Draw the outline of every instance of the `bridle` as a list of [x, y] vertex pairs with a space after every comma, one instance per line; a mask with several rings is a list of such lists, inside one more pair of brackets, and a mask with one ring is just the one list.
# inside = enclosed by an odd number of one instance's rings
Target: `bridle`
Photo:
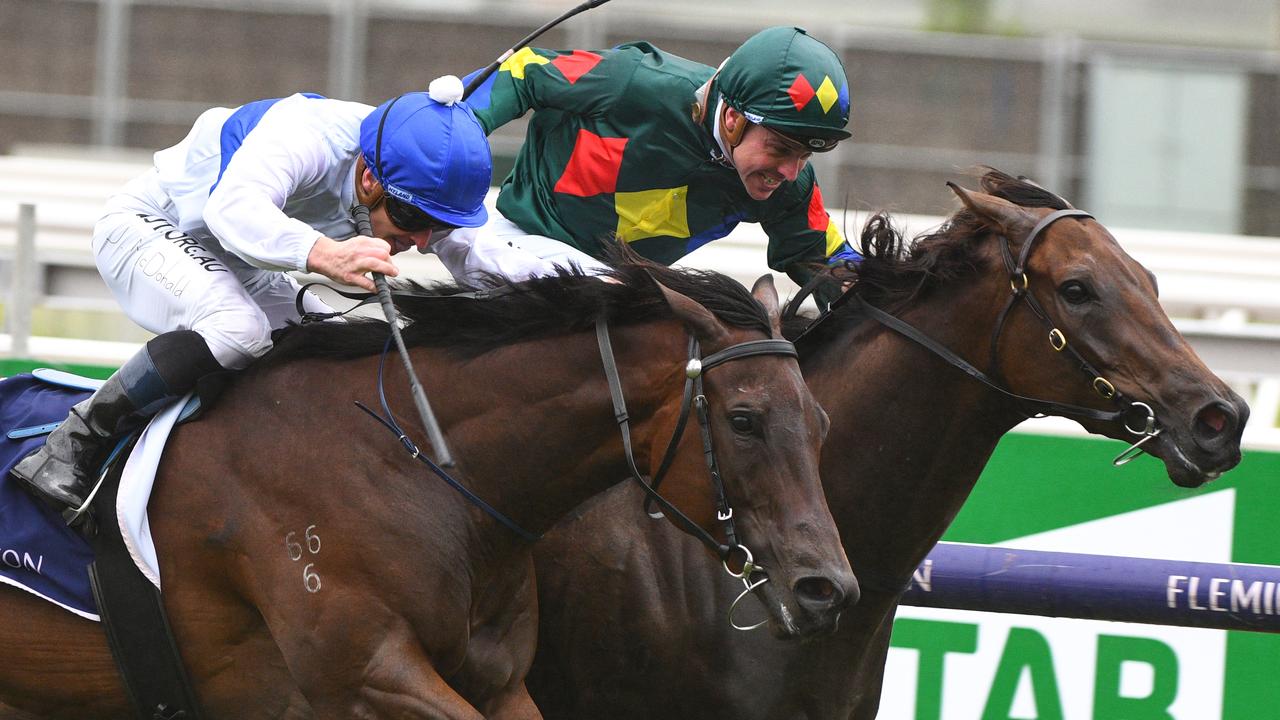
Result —
[[[645, 508], [655, 519], [667, 515], [676, 526], [703, 544], [720, 558], [727, 574], [743, 582], [745, 588], [731, 606], [728, 614], [731, 625], [737, 630], [753, 630], [768, 621], [742, 627], [733, 620], [734, 611], [742, 599], [768, 581], [767, 570], [755, 563], [750, 549], [738, 542], [733, 513], [713, 449], [707, 400], [703, 390], [703, 375], [711, 369], [734, 360], [763, 355], [776, 355], [799, 358], [795, 346], [785, 339], [764, 339], [747, 341], [727, 347], [703, 358], [696, 338], [690, 337], [680, 415], [658, 469], [648, 482], [636, 465], [632, 449], [628, 414], [606, 323], [602, 318], [596, 322], [596, 334], [614, 408], [615, 419], [619, 426], [630, 476], [646, 493]], [[686, 428], [691, 409], [696, 411], [706, 465], [709, 473], [717, 509], [717, 518], [723, 526], [726, 543], [720, 543], [710, 534], [658, 493], [657, 489], [671, 466]], [[740, 551], [742, 558], [741, 571], [732, 570], [729, 563], [734, 551]], [[652, 504], [658, 505], [662, 511], [650, 510]], [[753, 580], [755, 574], [763, 576]]]
[[[1091, 214], [1073, 207], [1052, 212], [1040, 219], [1028, 234], [1016, 259], [1011, 251], [1008, 237], [999, 235], [1002, 259], [1010, 279], [1011, 294], [999, 315], [990, 341], [991, 373], [985, 373], [906, 322], [869, 304], [854, 292], [846, 292], [832, 307], [850, 301], [858, 304], [860, 311], [884, 325], [921, 345], [953, 366], [1017, 403], [1028, 417], [1042, 417], [1050, 414], [1108, 422], [1120, 422], [1127, 431], [1140, 438], [1113, 460], [1114, 466], [1124, 465], [1145, 452], [1141, 446], [1161, 433], [1153, 409], [1146, 403], [1132, 399], [1121, 392], [1070, 344], [1065, 335], [1030, 291], [1026, 263], [1036, 241], [1049, 226], [1061, 219], [1070, 217], [1093, 218]], [[1064, 354], [1089, 377], [1093, 389], [1100, 397], [1113, 403], [1118, 409], [1109, 411], [1028, 397], [1011, 392], [998, 380], [999, 339], [1011, 311], [1020, 300], [1037, 316], [1048, 331], [1048, 340], [1054, 351]]]
[[[799, 358], [795, 346], [785, 339], [760, 339], [735, 344], [703, 358], [696, 338], [690, 337], [680, 415], [657, 472], [648, 482], [638, 468], [633, 453], [628, 412], [606, 321], [602, 318], [596, 321], [597, 340], [630, 476], [644, 490], [646, 511], [653, 504], [660, 506], [662, 511], [648, 513], [654, 517], [668, 516], [676, 526], [708, 547], [721, 561], [728, 574], [743, 581], [745, 589], [730, 609], [729, 619], [734, 628], [750, 631], [764, 622], [747, 627], [737, 625], [733, 620], [733, 613], [739, 601], [768, 580], [767, 571], [756, 563], [749, 548], [739, 542], [731, 507], [713, 448], [707, 400], [703, 390], [703, 375], [715, 367], [738, 359], [764, 355], [776, 355]], [[673, 462], [691, 414], [696, 415], [717, 509], [717, 519], [722, 523], [726, 542], [721, 544], [714, 537], [658, 493], [657, 489]], [[422, 452], [396, 420], [387, 401], [383, 382], [385, 361], [392, 342], [388, 338], [379, 365], [377, 383], [382, 415], [357, 400], [356, 405], [395, 434], [406, 451], [475, 505], [518, 536], [531, 543], [541, 536], [524, 529], [512, 519], [486, 502]], [[514, 288], [506, 287], [445, 296], [417, 296], [444, 299], [486, 300], [506, 294]], [[366, 303], [376, 297], [369, 294], [340, 292], [343, 296]], [[304, 322], [316, 322], [345, 312], [304, 316]], [[741, 571], [734, 571], [729, 564], [736, 550], [742, 557]], [[396, 295], [416, 295], [399, 291]], [[299, 305], [305, 288], [298, 295]], [[758, 574], [764, 577], [752, 580]]]

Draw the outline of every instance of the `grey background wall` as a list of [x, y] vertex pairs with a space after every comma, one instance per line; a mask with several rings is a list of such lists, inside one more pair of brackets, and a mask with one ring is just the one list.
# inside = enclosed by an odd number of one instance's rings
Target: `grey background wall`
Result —
[[[638, 38], [712, 65], [758, 28], [783, 21], [804, 26], [843, 54], [851, 83], [853, 141], [815, 161], [830, 205], [924, 213], [945, 213], [952, 201], [941, 185], [982, 163], [1030, 176], [1093, 210], [1108, 208], [1126, 224], [1280, 236], [1280, 68], [1276, 4], [1251, 0], [1199, 3], [1186, 0], [1071, 3], [1072, 9], [1036, 0], [918, 0], [836, 3], [823, 0], [670, 3], [615, 0], [612, 4], [575, 18], [539, 41], [546, 47], [603, 47]], [[566, 0], [354, 0], [228, 0], [221, 2], [138, 0], [0, 0], [0, 152], [20, 152], [33, 144], [67, 146], [89, 152], [155, 149], [177, 142], [201, 109], [305, 90], [374, 103], [401, 92], [422, 88], [440, 73], [460, 74], [485, 64], [502, 48], [572, 4]], [[502, 173], [524, 129], [518, 122], [496, 133], [494, 143]], [[1221, 86], [1228, 107], [1206, 105]]]

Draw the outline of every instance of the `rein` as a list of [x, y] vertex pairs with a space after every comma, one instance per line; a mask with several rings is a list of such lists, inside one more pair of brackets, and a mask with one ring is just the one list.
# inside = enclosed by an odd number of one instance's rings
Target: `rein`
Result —
[[398, 424], [387, 403], [384, 384], [384, 371], [386, 358], [390, 350], [392, 338], [388, 337], [379, 361], [377, 383], [379, 398], [385, 417], [379, 415], [359, 401], [354, 401], [358, 407], [393, 432], [411, 457], [425, 464], [437, 475], [471, 502], [524, 540], [532, 543], [542, 536], [523, 529], [520, 525], [492, 506], [462, 484], [424, 454]]
[[946, 347], [926, 335], [910, 324], [869, 304], [862, 298], [856, 297], [852, 300], [860, 310], [885, 326], [914, 341], [991, 389], [1019, 403], [1037, 409], [1031, 416], [1041, 416], [1049, 414], [1060, 414], [1104, 421], [1115, 421], [1123, 418], [1125, 411], [1108, 411], [1028, 397], [1014, 393]]
[[[321, 282], [312, 282], [301, 286], [295, 298], [295, 308], [303, 325], [346, 316], [360, 307], [380, 301], [380, 296], [376, 293], [345, 291]], [[323, 313], [304, 311], [304, 292], [314, 286], [323, 287], [340, 296], [358, 302], [346, 310]], [[509, 294], [514, 290], [510, 285], [444, 295], [427, 292], [415, 292], [403, 290], [391, 290], [391, 298], [415, 298], [437, 300], [452, 299], [486, 300]]]
[[[1147, 404], [1124, 395], [1073, 347], [1029, 289], [1026, 263], [1035, 242], [1048, 227], [1058, 220], [1069, 217], [1094, 218], [1091, 214], [1073, 207], [1050, 213], [1040, 220], [1028, 234], [1018, 258], [1014, 259], [1007, 236], [1000, 236], [1002, 258], [1010, 278], [1011, 295], [999, 315], [990, 343], [992, 368], [998, 365], [998, 343], [1009, 314], [1018, 301], [1022, 300], [1047, 328], [1050, 345], [1057, 352], [1065, 352], [1091, 380], [1092, 387], [1099, 396], [1117, 405], [1120, 409], [1109, 411], [1023, 396], [1006, 389], [999, 380], [980, 370], [912, 325], [870, 304], [850, 290], [832, 305], [832, 309], [847, 302], [854, 302], [860, 311], [883, 325], [920, 345], [949, 364], [1022, 406], [1028, 417], [1042, 417], [1049, 414], [1109, 422], [1120, 422], [1128, 432], [1141, 437], [1112, 461], [1115, 466], [1122, 466], [1144, 453], [1142, 445], [1161, 433], [1153, 409]], [[811, 324], [805, 334], [830, 314], [829, 310]]]
[[[392, 324], [393, 332], [389, 334], [379, 361], [377, 384], [380, 403], [385, 417], [376, 413], [360, 401], [355, 401], [356, 406], [394, 433], [411, 457], [426, 465], [439, 477], [479, 508], [526, 541], [533, 542], [542, 537], [524, 529], [517, 523], [485, 501], [454, 478], [444, 469], [421, 452], [420, 448], [410, 439], [394, 417], [386, 400], [384, 379], [386, 359], [393, 341], [402, 346], [396, 326]], [[319, 283], [308, 283], [300, 288], [295, 299], [295, 306], [303, 325], [343, 317], [360, 307], [383, 299], [382, 293], [358, 293], [345, 291]], [[312, 285], [323, 285], [342, 297], [357, 301], [355, 305], [343, 311], [320, 313], [304, 311], [304, 295]], [[446, 295], [439, 295], [387, 290], [387, 297], [412, 297], [442, 300], [456, 299], [485, 300], [508, 294], [514, 290], [512, 285]], [[411, 376], [413, 372], [410, 365], [407, 369]]]

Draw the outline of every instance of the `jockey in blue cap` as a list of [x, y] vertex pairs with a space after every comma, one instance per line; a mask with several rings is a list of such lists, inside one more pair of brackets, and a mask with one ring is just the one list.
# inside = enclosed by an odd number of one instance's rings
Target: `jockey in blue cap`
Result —
[[[130, 318], [156, 335], [90, 398], [76, 406], [40, 450], [21, 461], [12, 473], [54, 507], [81, 507], [90, 489], [92, 469], [109, 439], [139, 427], [169, 401], [188, 393], [202, 376], [221, 370], [243, 368], [270, 348], [272, 331], [300, 318], [294, 304], [300, 286], [286, 271], [313, 271], [340, 283], [375, 289], [368, 273], [399, 274], [391, 255], [413, 247], [424, 251], [431, 239], [459, 227], [483, 226], [487, 217], [483, 202], [491, 180], [491, 158], [484, 130], [462, 98], [462, 84], [455, 76], [433, 81], [428, 92], [404, 94], [377, 107], [302, 94], [205, 111], [182, 142], [154, 155], [154, 166], [110, 199], [94, 230], [92, 246], [99, 271]], [[372, 236], [358, 236], [351, 212], [357, 201], [371, 207]], [[309, 292], [303, 298], [306, 312], [330, 309]]]

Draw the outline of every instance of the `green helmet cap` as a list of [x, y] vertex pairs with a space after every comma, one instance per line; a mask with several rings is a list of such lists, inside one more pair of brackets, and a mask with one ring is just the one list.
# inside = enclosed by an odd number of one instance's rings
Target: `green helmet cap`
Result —
[[849, 107], [848, 86], [843, 64], [831, 48], [810, 36], [801, 28], [779, 26], [765, 29], [750, 38], [731, 54], [722, 66], [716, 80], [719, 91], [728, 105], [742, 113], [752, 122], [764, 125], [793, 137], [815, 150], [831, 149], [836, 141], [849, 138], [851, 134], [844, 129], [848, 121]]

